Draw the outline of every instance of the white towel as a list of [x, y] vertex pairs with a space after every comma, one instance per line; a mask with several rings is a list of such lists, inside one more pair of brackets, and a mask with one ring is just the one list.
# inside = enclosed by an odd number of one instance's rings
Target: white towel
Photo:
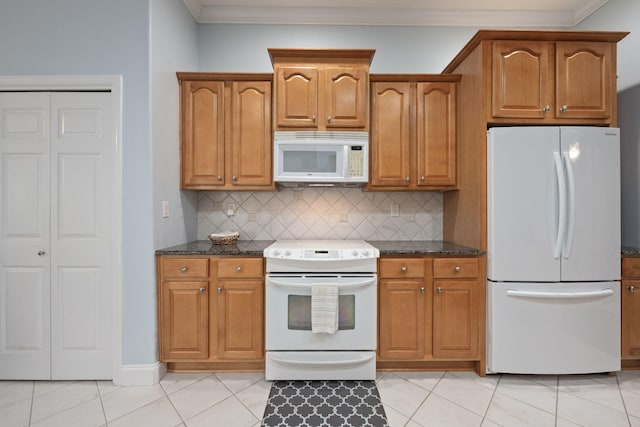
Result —
[[337, 284], [312, 284], [311, 308], [312, 316], [311, 315], [312, 329], [312, 333], [319, 333], [334, 334], [338, 329], [338, 288]]

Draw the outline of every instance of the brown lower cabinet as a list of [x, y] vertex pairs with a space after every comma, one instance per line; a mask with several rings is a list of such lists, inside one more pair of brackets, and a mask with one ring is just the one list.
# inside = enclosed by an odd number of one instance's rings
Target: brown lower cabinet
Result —
[[409, 370], [450, 369], [473, 369], [481, 375], [485, 373], [485, 318], [484, 301], [485, 296], [484, 271], [484, 257], [430, 257], [381, 257], [380, 262], [378, 344], [378, 369], [405, 369]]
[[640, 257], [624, 256], [622, 260], [621, 304], [621, 342], [622, 368], [640, 368]]
[[231, 370], [242, 370], [247, 371], [264, 369], [264, 278], [263, 257], [184, 256], [157, 256], [158, 278], [158, 317], [160, 361], [167, 362], [168, 371]]

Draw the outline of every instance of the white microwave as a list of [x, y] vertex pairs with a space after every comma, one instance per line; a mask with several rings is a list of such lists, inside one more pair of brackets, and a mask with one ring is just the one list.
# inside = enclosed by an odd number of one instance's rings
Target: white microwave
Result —
[[368, 132], [298, 131], [275, 131], [274, 136], [274, 181], [282, 183], [313, 183], [362, 184], [368, 182], [368, 167], [369, 163]]

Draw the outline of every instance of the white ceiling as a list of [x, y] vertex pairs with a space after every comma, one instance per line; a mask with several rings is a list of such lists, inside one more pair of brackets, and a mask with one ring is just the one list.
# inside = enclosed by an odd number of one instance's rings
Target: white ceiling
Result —
[[567, 28], [575, 26], [609, 0], [324, 0], [320, 1], [316, 0], [183, 0], [198, 23], [291, 24], [369, 25], [465, 26], [484, 27], [534, 27]]

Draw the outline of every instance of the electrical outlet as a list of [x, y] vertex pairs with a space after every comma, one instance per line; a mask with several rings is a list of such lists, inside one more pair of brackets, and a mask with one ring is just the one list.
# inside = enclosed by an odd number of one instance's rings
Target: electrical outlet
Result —
[[237, 207], [236, 204], [230, 203], [227, 206], [227, 214], [228, 216], [232, 216], [235, 215], [235, 211]]
[[169, 216], [169, 202], [167, 201], [162, 201], [162, 218], [168, 218]]
[[399, 215], [399, 205], [397, 204], [391, 204], [390, 211], [390, 216], [393, 217], [398, 217]]

